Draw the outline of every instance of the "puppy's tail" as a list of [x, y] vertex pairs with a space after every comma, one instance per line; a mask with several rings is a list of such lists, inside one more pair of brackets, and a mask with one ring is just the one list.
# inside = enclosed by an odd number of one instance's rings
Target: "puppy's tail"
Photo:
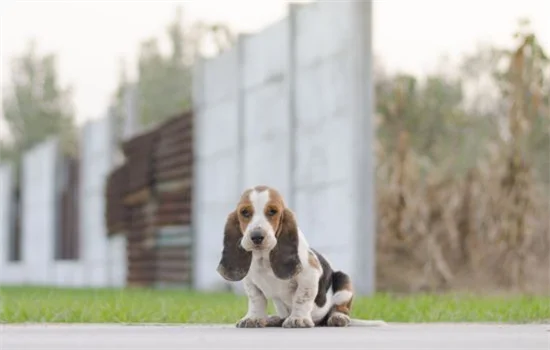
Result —
[[380, 320], [369, 320], [357, 319], [351, 318], [349, 326], [356, 327], [376, 327], [385, 326], [388, 324], [384, 321]]

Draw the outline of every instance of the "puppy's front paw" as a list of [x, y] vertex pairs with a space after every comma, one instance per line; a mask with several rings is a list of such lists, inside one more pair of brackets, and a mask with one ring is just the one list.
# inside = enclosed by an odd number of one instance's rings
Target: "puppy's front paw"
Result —
[[335, 312], [329, 317], [327, 321], [327, 325], [330, 327], [345, 327], [349, 325], [351, 321], [351, 320], [349, 316], [339, 312]]
[[242, 319], [236, 324], [237, 328], [262, 328], [266, 326], [267, 322], [265, 318], [252, 318], [246, 317]]
[[311, 318], [301, 317], [290, 316], [283, 322], [282, 327], [287, 328], [309, 328], [314, 327], [314, 323], [312, 319]]
[[266, 327], [281, 327], [285, 319], [280, 317], [276, 315], [272, 315], [267, 318]]

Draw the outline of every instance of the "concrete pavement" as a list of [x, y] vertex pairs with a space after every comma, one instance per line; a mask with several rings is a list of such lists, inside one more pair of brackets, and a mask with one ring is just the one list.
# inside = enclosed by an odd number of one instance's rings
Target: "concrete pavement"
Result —
[[352, 327], [343, 329], [329, 328], [301, 329], [238, 329], [230, 325], [63, 325], [43, 324], [45, 325], [0, 325], [0, 350], [23, 349], [27, 350], [50, 349], [60, 350], [91, 349], [156, 349], [285, 349], [446, 349], [466, 349], [470, 350], [487, 349], [548, 350], [550, 346], [550, 329], [548, 325], [498, 325], [476, 324], [390, 324], [380, 327]]

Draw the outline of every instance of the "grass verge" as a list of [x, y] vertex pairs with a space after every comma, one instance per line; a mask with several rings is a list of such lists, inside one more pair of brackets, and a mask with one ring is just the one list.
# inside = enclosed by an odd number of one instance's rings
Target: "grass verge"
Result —
[[[61, 323], [234, 323], [246, 313], [246, 297], [220, 293], [202, 293], [178, 290], [116, 289], [76, 289], [33, 287], [1, 287], [0, 294], [2, 303], [0, 310], [0, 322], [7, 323], [42, 322]], [[533, 323], [548, 322], [550, 318], [550, 298], [521, 296], [517, 297], [485, 297], [462, 295], [429, 295], [395, 296], [387, 294], [378, 294], [372, 297], [359, 297], [354, 300], [352, 316], [356, 318], [373, 319], [381, 319], [390, 322], [480, 322]], [[271, 304], [269, 312], [274, 312]]]

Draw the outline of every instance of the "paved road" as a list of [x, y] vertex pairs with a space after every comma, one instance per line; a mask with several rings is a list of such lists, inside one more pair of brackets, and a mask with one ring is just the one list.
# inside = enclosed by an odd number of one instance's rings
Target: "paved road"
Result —
[[83, 349], [153, 349], [157, 350], [166, 349], [325, 349], [462, 349], [474, 350], [479, 349], [508, 349], [525, 350], [540, 349], [548, 350], [550, 346], [550, 329], [548, 325], [514, 325], [436, 324], [391, 324], [381, 327], [373, 328], [355, 327], [343, 329], [327, 328], [305, 329], [237, 329], [232, 326], [209, 326], [185, 325], [173, 326], [67, 325], [0, 325], [0, 350], [23, 349], [27, 350], [44, 349], [66, 350]]

